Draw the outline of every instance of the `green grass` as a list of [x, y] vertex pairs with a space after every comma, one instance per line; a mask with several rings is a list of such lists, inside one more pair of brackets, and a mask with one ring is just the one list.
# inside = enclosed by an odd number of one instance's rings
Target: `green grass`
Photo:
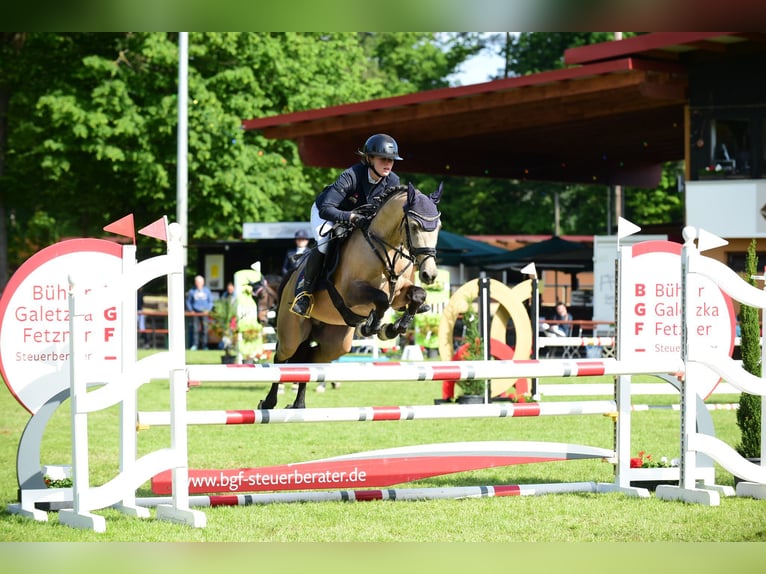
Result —
[[[16, 501], [15, 456], [20, 434], [29, 416], [7, 391], [0, 394], [0, 457], [0, 541], [49, 541], [175, 542], [188, 541], [255, 542], [605, 542], [717, 542], [766, 541], [766, 501], [722, 497], [719, 508], [628, 497], [620, 494], [579, 494], [413, 502], [309, 503], [206, 509], [207, 528], [195, 529], [154, 520], [131, 519], [109, 509], [96, 511], [106, 517], [107, 531], [101, 534], [59, 526], [55, 513], [49, 513], [49, 523], [38, 523], [7, 513], [6, 504]], [[302, 461], [372, 449], [429, 443], [474, 440], [527, 440], [565, 442], [611, 448], [613, 427], [609, 418], [594, 415], [528, 418], [274, 425], [204, 426], [189, 428], [189, 460], [191, 468], [236, 468]], [[613, 466], [598, 459], [525, 465], [483, 470], [424, 480], [406, 487], [585, 481], [613, 481]], [[307, 398], [308, 407], [431, 404], [440, 394], [440, 382], [348, 383], [319, 395], [310, 383]], [[656, 410], [633, 413], [632, 455], [642, 449], [656, 456], [678, 457], [679, 412]], [[89, 422], [91, 477], [95, 485], [107, 481], [118, 471], [118, 410], [113, 408], [92, 415]], [[252, 409], [266, 395], [267, 384], [206, 384], [191, 389], [187, 396], [189, 409]], [[43, 440], [43, 464], [68, 464], [71, 460], [68, 409], [62, 409], [54, 417]], [[168, 403], [167, 383], [158, 380], [139, 389], [140, 410], [166, 410]], [[712, 411], [717, 436], [733, 446], [739, 438], [734, 411]], [[139, 432], [139, 450], [142, 454], [170, 445], [167, 428], [154, 428]], [[218, 362], [219, 351], [189, 352], [189, 363]], [[665, 404], [678, 397], [634, 397], [636, 403]], [[732, 475], [718, 467], [716, 479], [719, 484], [733, 485]], [[737, 402], [737, 396], [714, 396], [716, 402]], [[139, 489], [138, 496], [151, 495], [148, 483]], [[280, 398], [279, 409], [289, 400], [290, 390]], [[562, 379], [549, 382], [581, 383], [581, 379]]]

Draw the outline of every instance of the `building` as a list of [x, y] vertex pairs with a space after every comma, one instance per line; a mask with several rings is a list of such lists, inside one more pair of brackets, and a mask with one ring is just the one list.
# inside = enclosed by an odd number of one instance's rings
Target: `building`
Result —
[[757, 72], [766, 51], [766, 34], [739, 32], [660, 32], [571, 49], [563, 55], [567, 68], [467, 86], [444, 89], [243, 121], [245, 129], [261, 130], [267, 137], [296, 140], [304, 163], [320, 167], [345, 167], [349, 151], [375, 130], [388, 131], [407, 143], [407, 170], [416, 173], [503, 177], [547, 181], [601, 183], [607, 186], [656, 187], [663, 162], [685, 160], [686, 221], [729, 240], [731, 244], [708, 254], [738, 269], [751, 237], [766, 238], [766, 222], [761, 211], [766, 211], [766, 89]]

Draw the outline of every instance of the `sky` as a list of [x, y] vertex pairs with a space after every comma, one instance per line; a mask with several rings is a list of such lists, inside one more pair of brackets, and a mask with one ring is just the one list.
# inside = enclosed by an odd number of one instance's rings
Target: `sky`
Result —
[[[449, 79], [459, 85], [469, 85], [489, 81], [490, 76], [497, 74], [498, 70], [504, 66], [504, 61], [503, 57], [488, 53], [487, 50], [466, 61], [461, 67], [461, 72], [452, 75]], [[484, 33], [485, 36], [490, 36], [499, 33], [495, 32]]]
[[474, 84], [489, 81], [491, 76], [497, 74], [498, 70], [504, 65], [504, 61], [502, 57], [496, 55], [486, 54], [479, 54], [465, 62], [461, 67], [461, 72], [450, 76], [450, 79], [462, 85]]

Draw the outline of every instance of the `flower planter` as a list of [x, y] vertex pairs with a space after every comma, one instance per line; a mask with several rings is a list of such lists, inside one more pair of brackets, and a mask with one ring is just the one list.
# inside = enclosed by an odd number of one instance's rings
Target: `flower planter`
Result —
[[459, 404], [484, 404], [484, 395], [460, 395], [456, 401]]
[[237, 358], [233, 355], [222, 355], [221, 358], [221, 363], [224, 364], [234, 364]]

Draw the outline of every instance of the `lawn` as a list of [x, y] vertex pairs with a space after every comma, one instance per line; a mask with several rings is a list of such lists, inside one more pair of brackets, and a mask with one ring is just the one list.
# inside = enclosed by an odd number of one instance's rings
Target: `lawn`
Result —
[[[28, 416], [8, 392], [0, 394], [2, 471], [0, 541], [61, 541], [384, 542], [561, 542], [590, 541], [633, 542], [733, 542], [766, 540], [766, 501], [723, 497], [718, 508], [627, 497], [621, 494], [559, 494], [540, 496], [405, 502], [380, 501], [351, 503], [331, 502], [205, 509], [208, 527], [200, 530], [153, 520], [139, 521], [110, 510], [97, 511], [107, 518], [107, 532], [100, 534], [59, 526], [54, 512], [47, 523], [37, 523], [7, 513], [5, 505], [16, 500], [15, 459], [17, 442]], [[276, 425], [196, 426], [189, 428], [189, 460], [191, 468], [234, 468], [289, 463], [386, 447], [457, 441], [520, 440], [563, 442], [611, 448], [613, 426], [607, 416], [570, 416], [528, 418], [392, 421], [371, 424], [344, 423]], [[590, 481], [612, 482], [613, 466], [599, 459], [522, 465], [476, 471], [427, 479], [405, 486], [426, 487]], [[310, 383], [307, 407], [431, 404], [440, 394], [440, 382], [348, 383], [319, 395]], [[679, 412], [670, 410], [652, 410], [633, 413], [632, 455], [642, 450], [657, 456], [678, 457]], [[118, 471], [118, 411], [114, 408], [93, 415], [89, 424], [92, 483], [106, 482]], [[267, 391], [266, 384], [211, 383], [192, 388], [187, 396], [190, 410], [253, 409]], [[66, 464], [70, 461], [68, 412], [64, 408], [54, 416], [43, 440], [43, 464]], [[168, 408], [167, 382], [155, 381], [139, 389], [140, 410], [162, 410]], [[734, 411], [712, 411], [717, 436], [731, 445], [739, 439]], [[167, 427], [139, 431], [139, 452], [146, 453], [170, 444]], [[218, 362], [218, 351], [189, 353], [189, 363]], [[678, 400], [674, 396], [634, 397], [636, 403], [664, 404]], [[717, 483], [733, 485], [733, 476], [717, 467]], [[736, 402], [737, 395], [715, 395], [715, 402]], [[139, 489], [138, 496], [151, 496], [148, 483]], [[574, 383], [584, 379], [550, 380], [545, 382]], [[290, 397], [290, 389], [280, 399], [280, 409]]]

